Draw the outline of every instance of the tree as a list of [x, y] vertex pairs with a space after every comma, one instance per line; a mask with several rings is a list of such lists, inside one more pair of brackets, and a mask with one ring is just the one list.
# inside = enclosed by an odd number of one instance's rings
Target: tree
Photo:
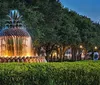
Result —
[[99, 35], [100, 29], [100, 24], [98, 23], [94, 23], [91, 19], [84, 16], [78, 14], [74, 11], [67, 8], [64, 8], [60, 2], [58, 1], [60, 0], [15, 0], [6, 1], [8, 0], [0, 0], [0, 29], [4, 27], [4, 23], [6, 18], [6, 16], [11, 9], [18, 9], [21, 14], [22, 15], [23, 15], [24, 26], [25, 26], [32, 37], [33, 43], [39, 54], [39, 52], [41, 47], [44, 47], [46, 51], [47, 56], [49, 56], [51, 54], [52, 50], [56, 49], [57, 50], [60, 46], [60, 56], [63, 57], [67, 46], [71, 46], [73, 51], [73, 59], [74, 59], [76, 51], [79, 47], [80, 44], [84, 45], [84, 46], [87, 50], [95, 48], [93, 47], [96, 46], [100, 46], [100, 33]]

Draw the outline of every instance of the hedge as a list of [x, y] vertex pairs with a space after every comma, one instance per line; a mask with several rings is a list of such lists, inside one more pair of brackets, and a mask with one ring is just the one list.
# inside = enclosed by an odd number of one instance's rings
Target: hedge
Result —
[[0, 66], [0, 85], [100, 85], [100, 61], [87, 61], [83, 62], [71, 62], [55, 63], [1, 63]]

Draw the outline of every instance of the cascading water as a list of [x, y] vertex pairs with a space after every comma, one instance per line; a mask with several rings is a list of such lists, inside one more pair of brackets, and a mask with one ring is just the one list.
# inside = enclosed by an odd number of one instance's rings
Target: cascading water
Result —
[[[34, 57], [34, 55], [33, 55], [33, 50], [32, 50], [32, 40], [31, 40], [31, 37], [30, 34], [26, 30], [21, 21], [21, 18], [22, 16], [19, 15], [19, 12], [17, 10], [11, 10], [8, 16], [8, 20], [6, 20], [5, 28], [2, 29], [0, 33], [0, 58], [15, 58], [16, 59], [16, 56], [18, 59], [22, 57], [24, 59], [25, 62], [25, 59], [28, 59], [29, 60], [29, 59], [33, 59], [33, 62], [38, 62], [37, 59], [39, 60], [39, 57], [37, 58]], [[45, 61], [45, 58], [40, 58], [40, 60], [42, 59], [43, 61], [42, 62], [44, 62]], [[34, 61], [34, 59], [36, 59], [35, 61]], [[33, 57], [35, 58], [33, 59]], [[26, 58], [27, 57], [27, 58]], [[30, 57], [31, 57], [31, 58]], [[29, 59], [28, 59], [29, 58]], [[7, 59], [6, 59], [7, 60]], [[4, 61], [3, 62], [4, 62]]]
[[21, 22], [21, 16], [20, 16], [18, 11], [16, 10], [11, 10], [9, 16], [8, 14], [9, 20], [6, 20], [6, 25], [5, 29], [3, 29], [0, 33], [0, 42], [1, 40], [0, 45], [0, 56], [6, 56], [4, 57], [8, 56], [6, 57], [13, 56], [33, 56], [32, 51], [32, 49], [31, 38], [29, 34], [24, 27]]

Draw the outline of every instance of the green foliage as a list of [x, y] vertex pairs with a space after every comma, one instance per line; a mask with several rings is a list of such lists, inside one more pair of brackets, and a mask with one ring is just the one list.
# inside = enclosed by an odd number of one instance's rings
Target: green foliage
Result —
[[73, 62], [57, 63], [39, 63], [41, 64], [37, 63], [32, 64], [24, 63], [10, 63], [0, 64], [0, 84], [3, 85], [81, 85], [79, 84], [84, 85], [99, 85], [100, 83], [100, 61], [86, 61], [82, 62]]
[[[52, 49], [48, 49], [52, 51], [55, 47], [56, 46], [63, 45], [61, 46], [73, 45], [77, 46], [78, 45], [83, 44], [86, 49], [93, 49], [95, 45], [96, 46], [100, 46], [100, 24], [96, 23], [94, 23], [91, 19], [84, 16], [78, 14], [72, 10], [67, 9], [69, 8], [64, 8], [60, 2], [58, 1], [60, 0], [15, 0], [0, 0], [0, 29], [4, 27], [4, 23], [6, 18], [6, 16], [9, 12], [9, 10], [16, 9], [18, 9], [21, 14], [22, 16], [23, 14], [23, 22], [28, 31], [32, 37], [32, 38], [34, 45], [36, 48], [44, 46], [46, 49], [47, 47], [49, 48], [53, 47]], [[34, 42], [38, 42], [36, 43], [34, 43]], [[49, 43], [49, 46], [48, 45]]]

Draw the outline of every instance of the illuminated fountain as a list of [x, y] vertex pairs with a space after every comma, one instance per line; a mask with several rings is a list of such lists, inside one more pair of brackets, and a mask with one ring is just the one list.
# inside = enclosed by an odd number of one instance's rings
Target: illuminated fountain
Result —
[[12, 61], [19, 62], [23, 61], [24, 62], [45, 62], [45, 58], [43, 57], [34, 57], [33, 52], [32, 46], [32, 42], [30, 34], [28, 33], [23, 25], [21, 20], [21, 16], [20, 16], [18, 11], [16, 10], [11, 10], [9, 15], [8, 16], [8, 20], [6, 20], [6, 23], [5, 28], [2, 29], [0, 33], [0, 62], [7, 62]]

